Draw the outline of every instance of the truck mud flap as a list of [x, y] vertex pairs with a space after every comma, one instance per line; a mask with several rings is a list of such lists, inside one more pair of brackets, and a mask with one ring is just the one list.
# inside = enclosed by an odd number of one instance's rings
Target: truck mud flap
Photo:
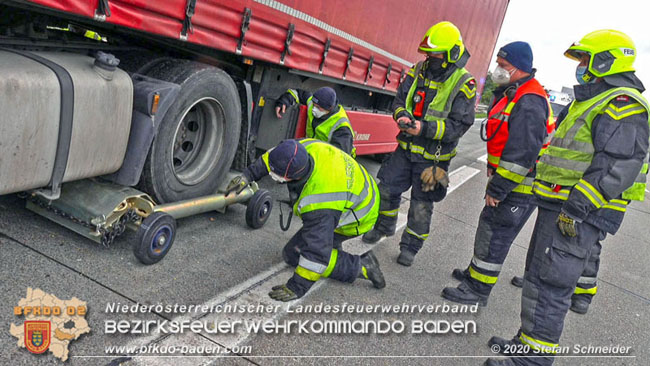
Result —
[[180, 85], [140, 75], [135, 73], [132, 77], [134, 88], [134, 106], [130, 134], [126, 154], [121, 168], [115, 173], [102, 177], [119, 185], [134, 186], [139, 182], [146, 159], [153, 140], [160, 126], [160, 122], [180, 91]]
[[287, 107], [286, 112], [281, 119], [277, 118], [275, 110], [275, 99], [265, 98], [265, 102], [260, 119], [256, 142], [257, 149], [267, 150], [275, 146], [281, 141], [285, 139], [291, 139], [295, 137], [296, 129], [300, 112], [299, 106], [295, 105]]

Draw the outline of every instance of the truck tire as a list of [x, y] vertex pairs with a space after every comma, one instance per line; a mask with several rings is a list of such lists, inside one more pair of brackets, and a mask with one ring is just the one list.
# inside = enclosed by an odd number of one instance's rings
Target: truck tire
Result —
[[161, 203], [172, 202], [215, 193], [230, 168], [238, 145], [241, 125], [241, 106], [236, 85], [227, 73], [216, 67], [185, 60], [163, 60], [147, 72], [148, 76], [175, 83], [182, 87], [179, 95], [163, 118], [148, 155], [143, 171], [140, 187]]

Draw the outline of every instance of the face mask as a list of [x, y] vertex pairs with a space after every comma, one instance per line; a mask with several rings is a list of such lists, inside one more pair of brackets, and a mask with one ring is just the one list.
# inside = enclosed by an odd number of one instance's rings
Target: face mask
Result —
[[576, 78], [579, 84], [583, 85], [587, 84], [591, 82], [596, 79], [592, 78], [591, 80], [587, 81], [583, 78], [585, 74], [586, 74], [588, 69], [587, 66], [578, 66], [576, 69]]
[[428, 69], [433, 71], [441, 69], [443, 64], [446, 61], [443, 59], [433, 57], [429, 57], [428, 60]]
[[325, 111], [318, 108], [314, 106], [312, 110], [312, 114], [317, 118], [320, 118], [328, 113], [328, 111]]
[[288, 179], [277, 174], [271, 171], [270, 170], [269, 174], [274, 181], [278, 183], [283, 184], [288, 182]]
[[509, 83], [510, 82], [511, 74], [512, 73], [500, 66], [497, 66], [493, 72], [491, 77], [492, 77], [493, 82], [498, 85], [505, 85]]

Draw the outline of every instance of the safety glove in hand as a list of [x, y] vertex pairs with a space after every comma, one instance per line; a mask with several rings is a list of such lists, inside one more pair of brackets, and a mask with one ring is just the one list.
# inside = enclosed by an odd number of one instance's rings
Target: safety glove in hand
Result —
[[438, 184], [442, 185], [445, 188], [447, 188], [449, 184], [449, 178], [445, 170], [436, 166], [432, 166], [423, 170], [421, 174], [422, 191], [425, 192], [433, 191]]
[[231, 192], [235, 192], [238, 194], [242, 192], [249, 184], [249, 183], [246, 177], [242, 175], [243, 176], [238, 176], [232, 179], [226, 189], [226, 194], [230, 194]]
[[575, 237], [577, 234], [577, 232], [575, 220], [568, 216], [564, 213], [560, 213], [557, 219], [557, 224], [561, 232], [564, 236], [571, 237]]
[[299, 298], [296, 294], [284, 284], [283, 285], [279, 285], [272, 287], [272, 291], [268, 294], [272, 299], [285, 302], [293, 300]]

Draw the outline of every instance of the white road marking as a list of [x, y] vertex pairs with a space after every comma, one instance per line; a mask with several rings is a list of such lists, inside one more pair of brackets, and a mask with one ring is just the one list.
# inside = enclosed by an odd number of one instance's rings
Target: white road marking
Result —
[[488, 154], [487, 153], [483, 155], [478, 158], [477, 157], [477, 161], [485, 163], [487, 163], [487, 156]]
[[[218, 305], [227, 306], [254, 305], [255, 307], [280, 306], [278, 311], [268, 312], [222, 313], [223, 312], [188, 314], [176, 317], [171, 321], [200, 320], [209, 323], [228, 321], [232, 323], [236, 321], [247, 322], [262, 322], [279, 318], [285, 314], [287, 305], [294, 306], [328, 282], [322, 280], [317, 282], [303, 298], [287, 303], [281, 303], [270, 299], [267, 295], [275, 285], [282, 284], [293, 275], [294, 270], [284, 263], [280, 263], [257, 275], [219, 294], [203, 304], [209, 307]], [[145, 337], [140, 337], [129, 343], [127, 347], [139, 347], [150, 344], [161, 343], [177, 346], [186, 345], [197, 340], [185, 335], [173, 335], [167, 336], [153, 335]], [[230, 349], [243, 344], [251, 336], [242, 325], [235, 334], [202, 334], [217, 343]], [[457, 189], [481, 171], [467, 166], [462, 166], [449, 174], [450, 181], [449, 194]], [[375, 245], [369, 245], [362, 242], [360, 236], [345, 242], [344, 246], [346, 251], [353, 254], [363, 254], [381, 243], [383, 239]], [[403, 201], [400, 207], [397, 225], [397, 233], [405, 226], [407, 221], [408, 201]], [[166, 363], [164, 358], [148, 357], [144, 356], [140, 357], [135, 356], [134, 361], [140, 364], [153, 365]], [[201, 358], [203, 364], [209, 357]]]

